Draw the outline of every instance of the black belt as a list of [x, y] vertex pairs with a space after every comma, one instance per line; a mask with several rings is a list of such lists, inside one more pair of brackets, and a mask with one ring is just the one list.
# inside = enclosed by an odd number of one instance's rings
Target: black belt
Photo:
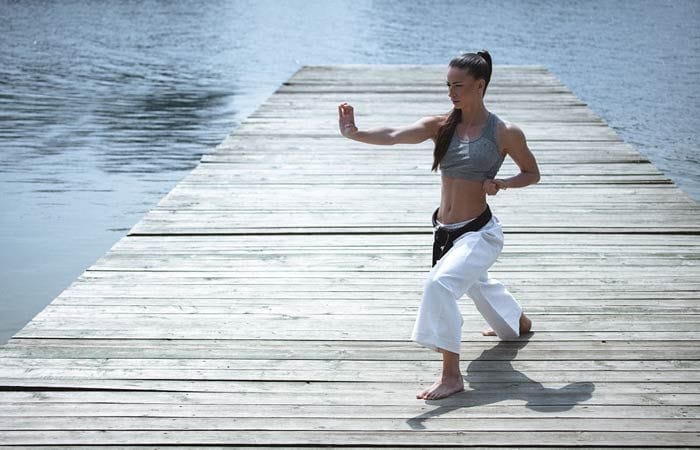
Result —
[[437, 227], [434, 232], [433, 259], [432, 265], [434, 266], [441, 257], [453, 246], [453, 242], [459, 237], [467, 232], [473, 231], [477, 231], [489, 222], [492, 216], [488, 203], [485, 210], [477, 218], [458, 228], [453, 229], [449, 229], [442, 226], [438, 226], [437, 219], [438, 206], [432, 216], [432, 221], [433, 227]]

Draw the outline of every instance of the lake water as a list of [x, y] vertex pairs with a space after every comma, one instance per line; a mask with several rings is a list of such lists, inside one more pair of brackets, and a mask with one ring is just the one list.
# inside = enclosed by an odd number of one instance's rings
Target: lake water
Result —
[[0, 344], [8, 340], [122, 237], [216, 145], [303, 64], [367, 63], [445, 64], [462, 51], [490, 50], [495, 64], [542, 64], [550, 69], [621, 136], [655, 164], [696, 201], [700, 200], [700, 159], [698, 155], [700, 54], [700, 2], [696, 1], [362, 1], [62, 1], [0, 1], [0, 285]]

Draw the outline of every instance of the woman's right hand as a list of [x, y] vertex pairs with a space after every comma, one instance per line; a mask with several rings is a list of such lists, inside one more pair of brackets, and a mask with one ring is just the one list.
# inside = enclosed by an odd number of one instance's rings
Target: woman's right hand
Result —
[[353, 107], [345, 102], [338, 105], [339, 117], [339, 124], [340, 132], [344, 137], [349, 137], [353, 134], [358, 131], [358, 130], [355, 124], [354, 113]]

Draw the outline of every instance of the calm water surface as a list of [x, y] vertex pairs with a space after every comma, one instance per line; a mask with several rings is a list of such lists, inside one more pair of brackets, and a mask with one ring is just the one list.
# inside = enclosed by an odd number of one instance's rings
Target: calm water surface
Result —
[[457, 53], [488, 48], [497, 64], [544, 64], [616, 131], [670, 177], [691, 197], [700, 201], [700, 163], [698, 155], [700, 48], [700, 1], [453, 1], [162, 1], [0, 1], [0, 326], [0, 343], [5, 342], [100, 257], [199, 162], [201, 155], [210, 151], [302, 64], [383, 63], [445, 64]]

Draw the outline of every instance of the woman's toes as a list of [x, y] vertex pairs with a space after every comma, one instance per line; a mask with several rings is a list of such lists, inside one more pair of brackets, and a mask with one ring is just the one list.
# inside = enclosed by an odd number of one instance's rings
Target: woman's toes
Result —
[[419, 392], [416, 396], [416, 398], [425, 398], [426, 394], [429, 392], [430, 388], [427, 388]]

